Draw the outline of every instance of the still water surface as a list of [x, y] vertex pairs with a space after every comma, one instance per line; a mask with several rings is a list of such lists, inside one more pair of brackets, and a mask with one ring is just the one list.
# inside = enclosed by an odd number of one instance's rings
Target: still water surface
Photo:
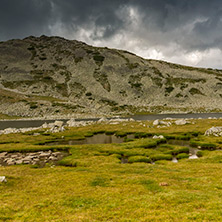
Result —
[[[210, 117], [214, 118], [214, 117], [218, 118], [222, 118], [222, 113], [195, 113], [191, 114], [169, 114], [141, 115], [135, 115], [130, 117], [136, 120], [151, 120], [169, 118], [196, 118], [194, 119], [201, 118], [206, 119]], [[45, 123], [51, 123], [55, 121], [56, 120], [11, 120], [8, 120], [4, 121], [0, 121], [0, 130], [7, 128], [23, 128], [34, 127], [38, 127]], [[97, 121], [100, 119], [98, 118], [93, 118], [89, 119], [76, 119], [76, 121]], [[69, 119], [61, 119], [66, 122]]]

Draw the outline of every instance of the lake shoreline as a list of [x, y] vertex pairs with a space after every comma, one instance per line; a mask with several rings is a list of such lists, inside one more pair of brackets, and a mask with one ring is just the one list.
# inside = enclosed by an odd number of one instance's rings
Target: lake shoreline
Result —
[[208, 113], [191, 113], [181, 112], [179, 113], [165, 113], [147, 114], [143, 114], [123, 115], [104, 116], [100, 115], [88, 115], [78, 116], [80, 115], [74, 116], [60, 116], [42, 117], [38, 117], [24, 118], [18, 119], [20, 118], [12, 119], [1, 119], [0, 117], [0, 122], [11, 121], [38, 121], [38, 120], [42, 121], [46, 120], [48, 121], [59, 120], [63, 120], [74, 119], [78, 121], [84, 120], [87, 119], [99, 119], [104, 117], [109, 119], [116, 118], [124, 119], [125, 118], [129, 118], [148, 117], [146, 116], [154, 117], [159, 116], [161, 120], [162, 119], [166, 117], [164, 116], [193, 116], [200, 116], [204, 115], [208, 116], [213, 115], [212, 117], [216, 115], [221, 115], [222, 118], [222, 112], [220, 113], [214, 113], [216, 112]]
[[[45, 123], [51, 123], [57, 120], [61, 121], [66, 122], [71, 119], [73, 119], [77, 122], [84, 121], [82, 122], [93, 121], [95, 122], [102, 118], [100, 117], [90, 116], [92, 117], [84, 118], [36, 118], [26, 119], [6, 120], [0, 120], [0, 130], [2, 130], [8, 128], [22, 128], [39, 127]], [[168, 118], [177, 119], [217, 119], [221, 118], [222, 120], [222, 113], [176, 113], [174, 114], [170, 113], [168, 114], [159, 114], [139, 115], [134, 115], [126, 117], [115, 116], [106, 118], [109, 120], [112, 119], [128, 119], [132, 118], [136, 121], [153, 121], [157, 119], [164, 119]]]

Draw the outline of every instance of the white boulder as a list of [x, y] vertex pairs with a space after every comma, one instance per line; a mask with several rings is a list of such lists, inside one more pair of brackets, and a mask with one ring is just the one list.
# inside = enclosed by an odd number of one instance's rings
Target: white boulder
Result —
[[108, 122], [108, 119], [104, 117], [103, 117], [99, 119], [98, 122], [99, 123], [104, 122]]
[[175, 124], [178, 125], [187, 125], [185, 124], [190, 123], [184, 119], [179, 119], [175, 121]]
[[54, 126], [58, 127], [62, 127], [64, 123], [63, 121], [55, 121], [54, 124]]
[[158, 137], [158, 135], [154, 135], [153, 138], [154, 139], [164, 139], [164, 136], [163, 135], [159, 135]]
[[0, 176], [0, 181], [1, 183], [5, 182], [6, 184], [7, 181], [5, 176]]
[[162, 121], [158, 119], [156, 120], [154, 120], [153, 125], [154, 126], [162, 126], [167, 127], [171, 126], [171, 122]]

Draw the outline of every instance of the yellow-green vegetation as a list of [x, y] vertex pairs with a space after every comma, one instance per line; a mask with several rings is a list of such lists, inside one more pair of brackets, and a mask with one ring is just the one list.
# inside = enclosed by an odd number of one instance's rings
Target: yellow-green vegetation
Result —
[[[47, 165], [42, 168], [29, 165], [20, 165], [0, 167], [0, 176], [6, 176], [8, 183], [0, 183], [0, 221], [117, 221], [130, 221], [134, 222], [149, 221], [222, 221], [221, 211], [222, 199], [222, 175], [221, 171], [222, 157], [221, 147], [222, 143], [222, 138], [204, 136], [204, 131], [213, 126], [222, 126], [222, 120], [195, 120], [195, 124], [180, 126], [173, 125], [166, 128], [160, 128], [152, 127], [152, 123], [147, 121], [143, 122], [146, 127], [137, 122], [129, 122], [116, 125], [109, 125], [97, 124], [84, 127], [70, 128], [63, 132], [52, 134], [39, 131], [40, 135], [34, 133], [0, 135], [0, 151], [14, 152], [19, 151], [23, 152], [45, 150], [67, 150], [70, 155], [66, 157], [55, 166]], [[47, 145], [50, 141], [77, 140], [99, 133], [114, 134], [124, 137], [133, 134], [137, 138], [120, 144], [96, 144], [74, 145]], [[202, 149], [198, 153], [199, 159], [192, 160], [188, 159], [189, 148], [185, 146], [169, 143], [170, 139], [178, 140]], [[152, 139], [152, 135], [164, 135], [166, 139]], [[175, 156], [180, 161], [174, 164], [171, 160]], [[127, 157], [128, 163], [124, 164], [120, 162]], [[212, 144], [209, 147], [203, 144]], [[213, 144], [215, 150], [211, 150]]]
[[0, 119], [19, 119], [19, 117], [15, 116], [11, 116], [4, 114], [0, 113]]

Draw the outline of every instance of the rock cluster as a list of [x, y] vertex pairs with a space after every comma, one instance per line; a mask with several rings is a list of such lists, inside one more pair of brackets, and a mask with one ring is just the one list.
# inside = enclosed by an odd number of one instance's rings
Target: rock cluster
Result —
[[206, 130], [204, 135], [208, 136], [212, 135], [215, 136], [219, 137], [217, 136], [222, 136], [222, 127], [211, 127], [210, 129]]
[[155, 135], [151, 138], [156, 139], [164, 139], [164, 136], [162, 135]]
[[130, 122], [134, 121], [135, 121], [135, 120], [131, 118], [127, 119], [126, 119], [115, 118], [111, 119], [105, 122], [112, 125], [118, 124], [123, 122], [127, 122], [132, 121]]
[[0, 130], [0, 135], [3, 134], [19, 133], [23, 133], [36, 130], [46, 129], [46, 132], [56, 133], [57, 132], [61, 132], [65, 130], [65, 126], [63, 121], [56, 121], [52, 123], [44, 123], [42, 126], [38, 127], [21, 128], [7, 128], [3, 130]]
[[24, 164], [29, 164], [36, 165], [34, 164], [43, 165], [47, 163], [53, 163], [63, 158], [65, 154], [61, 152], [53, 152], [50, 150], [48, 151], [42, 151], [30, 153], [12, 153], [4, 152], [0, 153], [0, 165], [3, 166], [13, 165]]
[[178, 119], [173, 122], [172, 118], [167, 118], [163, 120], [161, 120], [157, 119], [153, 121], [153, 126], [157, 126], [157, 128], [159, 128], [168, 127], [172, 125], [172, 123], [174, 123], [176, 125], [185, 125], [191, 123], [191, 122], [186, 119]]
[[[19, 133], [23, 133], [31, 131], [44, 129], [47, 132], [54, 133], [61, 132], [65, 131], [65, 127], [80, 127], [90, 125], [97, 123], [116, 124], [118, 124], [122, 122], [135, 121], [134, 119], [130, 118], [131, 119], [126, 119], [114, 118], [109, 120], [106, 118], [102, 118], [97, 121], [76, 121], [75, 119], [71, 119], [66, 122], [66, 123], [62, 121], [58, 121], [58, 120], [52, 123], [44, 123], [42, 126], [38, 127], [20, 128], [19, 129], [15, 128], [7, 128], [3, 130], [0, 130], [0, 135], [3, 134]], [[37, 135], [39, 134], [34, 134]]]
[[155, 121], [154, 119], [153, 126], [157, 126], [158, 128], [163, 127], [167, 127], [171, 126], [172, 123], [168, 121], [167, 122], [165, 121], [161, 121], [163, 120], [156, 119]]
[[20, 129], [14, 128], [7, 128], [3, 130], [0, 130], [0, 135], [3, 134], [19, 133], [24, 133], [26, 132], [40, 129], [40, 127], [31, 127], [27, 128], [18, 128]]
[[90, 125], [96, 122], [92, 121], [77, 121], [74, 119], [69, 119], [71, 120], [67, 121], [67, 126], [70, 127], [78, 127]]

